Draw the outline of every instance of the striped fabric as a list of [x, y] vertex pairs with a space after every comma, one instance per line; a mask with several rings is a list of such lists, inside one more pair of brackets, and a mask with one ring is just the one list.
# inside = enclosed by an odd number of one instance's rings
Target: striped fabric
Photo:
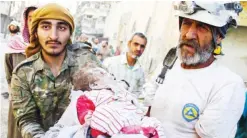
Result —
[[[28, 28], [28, 24], [27, 20], [25, 16], [23, 16], [23, 24], [22, 22], [23, 25], [22, 36], [24, 40], [25, 43], [29, 43], [30, 41], [29, 40], [30, 36]], [[27, 9], [28, 8], [26, 8], [23, 14], [24, 15]]]
[[93, 112], [92, 117], [91, 124], [90, 126], [95, 129], [99, 130], [104, 133], [111, 135], [115, 134], [120, 132], [121, 128], [125, 126], [140, 124], [141, 123], [140, 121], [143, 116], [143, 112], [139, 109], [133, 104], [131, 102], [130, 97], [127, 93], [123, 92], [119, 93], [115, 93], [112, 91], [107, 89], [104, 89], [100, 90], [93, 90], [89, 92], [85, 92], [85, 94], [88, 98], [92, 100], [96, 106], [96, 110]]
[[37, 7], [35, 6], [30, 6], [25, 8], [22, 17], [23, 15], [22, 26], [23, 30], [22, 31], [22, 36], [24, 40], [25, 43], [30, 43], [30, 36], [28, 26], [28, 22], [25, 16], [25, 15], [27, 11], [30, 7]]
[[[95, 129], [99, 130], [112, 136], [114, 134], [116, 134], [120, 132], [121, 128], [126, 127], [124, 126], [138, 125], [141, 123], [140, 120], [140, 116], [137, 114], [133, 113], [136, 110], [121, 109], [120, 107], [119, 109], [113, 108], [109, 105], [104, 105], [106, 106], [101, 106], [97, 108], [96, 109], [93, 114], [91, 122], [91, 127]], [[132, 112], [132, 115], [132, 116], [124, 114], [122, 114], [122, 112], [123, 110], [127, 110], [128, 112]]]
[[84, 93], [89, 99], [93, 101], [96, 106], [96, 108], [92, 115], [92, 117], [90, 127], [94, 129], [98, 130], [111, 136], [115, 134], [119, 134], [121, 129], [124, 127], [129, 126], [133, 126], [135, 125], [140, 126], [157, 128], [158, 133], [162, 136], [163, 134], [163, 130], [161, 126], [159, 121], [152, 118], [146, 117], [144, 117], [144, 113], [137, 106], [133, 104], [131, 100], [133, 98], [127, 93], [123, 92], [119, 93], [115, 93], [112, 91], [108, 89], [103, 89], [101, 90], [93, 90], [89, 92]]
[[8, 40], [7, 46], [5, 50], [5, 53], [11, 54], [16, 53], [24, 53], [25, 51], [26, 45], [23, 40], [21, 36], [17, 34], [15, 35], [9, 35]]
[[19, 50], [23, 50], [23, 53], [26, 47], [25, 43], [24, 43], [22, 38], [18, 35], [17, 34], [13, 36], [10, 36], [10, 38], [7, 45], [8, 45], [9, 48], [13, 49], [13, 51]]

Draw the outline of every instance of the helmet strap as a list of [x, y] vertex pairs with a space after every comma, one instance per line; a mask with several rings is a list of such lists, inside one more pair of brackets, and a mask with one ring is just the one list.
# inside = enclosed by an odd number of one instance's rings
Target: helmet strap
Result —
[[216, 42], [217, 37], [217, 33], [215, 27], [211, 26], [210, 27], [212, 33], [212, 37], [213, 41], [212, 39], [213, 43], [215, 49], [217, 45], [217, 40]]
[[217, 28], [212, 26], [210, 27], [212, 34], [212, 42], [214, 46], [214, 52], [213, 50], [214, 53], [212, 54], [217, 55], [222, 55], [221, 48], [221, 43], [219, 44], [217, 44], [217, 36], [218, 38], [217, 33]]

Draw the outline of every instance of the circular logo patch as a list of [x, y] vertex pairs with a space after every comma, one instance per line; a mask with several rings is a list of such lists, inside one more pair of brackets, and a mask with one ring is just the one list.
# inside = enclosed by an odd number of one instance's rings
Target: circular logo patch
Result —
[[182, 111], [183, 118], [187, 121], [190, 122], [196, 119], [198, 119], [199, 115], [199, 109], [195, 104], [189, 103], [185, 105]]

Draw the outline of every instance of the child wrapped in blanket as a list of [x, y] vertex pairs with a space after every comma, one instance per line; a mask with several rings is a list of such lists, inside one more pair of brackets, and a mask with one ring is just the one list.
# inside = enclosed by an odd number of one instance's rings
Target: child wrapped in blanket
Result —
[[85, 67], [80, 69], [73, 77], [74, 90], [71, 93], [71, 102], [61, 118], [58, 122], [54, 127], [50, 128], [45, 137], [48, 138], [85, 138], [116, 137], [114, 138], [125, 136], [125, 138], [129, 137], [150, 138], [165, 138], [164, 134], [163, 129], [160, 122], [156, 119], [151, 117], [146, 117], [144, 112], [141, 109], [135, 97], [130, 93], [126, 89], [128, 88], [128, 84], [123, 81], [119, 81], [115, 80], [113, 76], [101, 68], [95, 67], [92, 65], [88, 65]]

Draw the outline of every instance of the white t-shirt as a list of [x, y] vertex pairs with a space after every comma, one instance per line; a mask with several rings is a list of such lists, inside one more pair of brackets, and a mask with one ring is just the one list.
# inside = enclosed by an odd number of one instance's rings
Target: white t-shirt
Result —
[[158, 88], [151, 109], [151, 116], [156, 118], [161, 121], [165, 130], [165, 135], [169, 138], [231, 138], [235, 136], [237, 123], [244, 109], [245, 95], [246, 89], [242, 79], [225, 67], [218, 65], [217, 60], [208, 67], [200, 69], [196, 69], [186, 70], [181, 67], [179, 61], [167, 74], [164, 83]]

